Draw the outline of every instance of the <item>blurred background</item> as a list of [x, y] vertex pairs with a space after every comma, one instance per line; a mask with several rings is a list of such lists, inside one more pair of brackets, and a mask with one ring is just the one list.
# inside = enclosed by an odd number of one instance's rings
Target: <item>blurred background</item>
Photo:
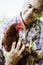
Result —
[[8, 19], [10, 19], [17, 15], [20, 11], [22, 11], [23, 4], [23, 0], [0, 0], [0, 24], [4, 21]]
[[[1, 23], [8, 20], [13, 18], [15, 16], [21, 11], [22, 11], [23, 4], [23, 0], [0, 0], [0, 26], [1, 24]], [[43, 18], [43, 14], [42, 12], [41, 19], [43, 19], [42, 16]]]

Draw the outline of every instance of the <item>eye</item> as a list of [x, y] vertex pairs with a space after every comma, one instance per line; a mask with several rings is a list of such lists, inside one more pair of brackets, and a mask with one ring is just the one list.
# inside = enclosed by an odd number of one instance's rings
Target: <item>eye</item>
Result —
[[32, 8], [32, 5], [30, 4], [29, 3], [28, 8]]
[[30, 5], [27, 7], [32, 8]]
[[34, 12], [37, 14], [40, 12], [36, 9], [34, 9]]

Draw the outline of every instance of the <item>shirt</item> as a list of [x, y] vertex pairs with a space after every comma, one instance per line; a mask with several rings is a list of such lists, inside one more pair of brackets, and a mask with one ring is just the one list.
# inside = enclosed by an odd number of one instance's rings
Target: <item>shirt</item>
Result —
[[2, 50], [2, 44], [1, 46], [2, 42], [2, 39], [8, 27], [13, 24], [16, 23], [22, 22], [23, 28], [22, 32], [20, 29], [19, 32], [19, 36], [22, 36], [23, 39], [27, 38], [26, 39], [26, 40], [29, 45], [30, 39], [33, 35], [34, 37], [35, 32], [38, 30], [39, 30], [41, 31], [37, 33], [36, 38], [36, 42], [34, 43], [37, 43], [33, 45], [35, 46], [34, 49], [42, 49], [43, 51], [43, 22], [39, 20], [36, 20], [35, 23], [33, 23], [31, 28], [29, 30], [26, 37], [26, 28], [23, 22], [20, 14], [18, 15], [12, 19], [8, 21], [6, 21], [1, 25], [0, 30], [0, 47]]

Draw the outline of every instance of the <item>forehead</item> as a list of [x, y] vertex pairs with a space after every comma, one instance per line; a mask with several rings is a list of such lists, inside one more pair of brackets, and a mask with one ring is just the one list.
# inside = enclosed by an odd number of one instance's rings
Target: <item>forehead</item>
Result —
[[41, 5], [39, 0], [25, 0], [25, 5], [29, 5], [30, 4], [35, 8], [41, 9]]
[[27, 0], [27, 4], [32, 4], [34, 6], [40, 6], [40, 1], [38, 0]]

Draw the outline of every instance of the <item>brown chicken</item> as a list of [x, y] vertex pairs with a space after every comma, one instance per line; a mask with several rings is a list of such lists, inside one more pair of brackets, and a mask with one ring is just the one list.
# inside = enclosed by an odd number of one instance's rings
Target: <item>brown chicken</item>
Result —
[[[15, 28], [17, 27], [15, 26], [19, 24], [12, 24], [6, 31], [4, 36], [2, 40], [2, 45], [4, 46], [5, 50], [9, 52], [11, 49], [12, 44], [15, 40], [17, 44], [19, 37], [19, 33], [18, 35], [19, 31]], [[27, 56], [28, 55], [25, 56], [19, 61], [17, 65], [26, 65], [27, 58], [26, 60]]]
[[17, 31], [15, 27], [17, 24], [12, 24], [6, 31], [2, 41], [2, 44], [5, 48], [5, 44], [6, 46], [5, 50], [6, 48], [6, 51], [10, 51], [11, 49], [12, 44], [15, 40], [17, 44], [17, 42], [19, 37], [18, 33], [18, 29]]

